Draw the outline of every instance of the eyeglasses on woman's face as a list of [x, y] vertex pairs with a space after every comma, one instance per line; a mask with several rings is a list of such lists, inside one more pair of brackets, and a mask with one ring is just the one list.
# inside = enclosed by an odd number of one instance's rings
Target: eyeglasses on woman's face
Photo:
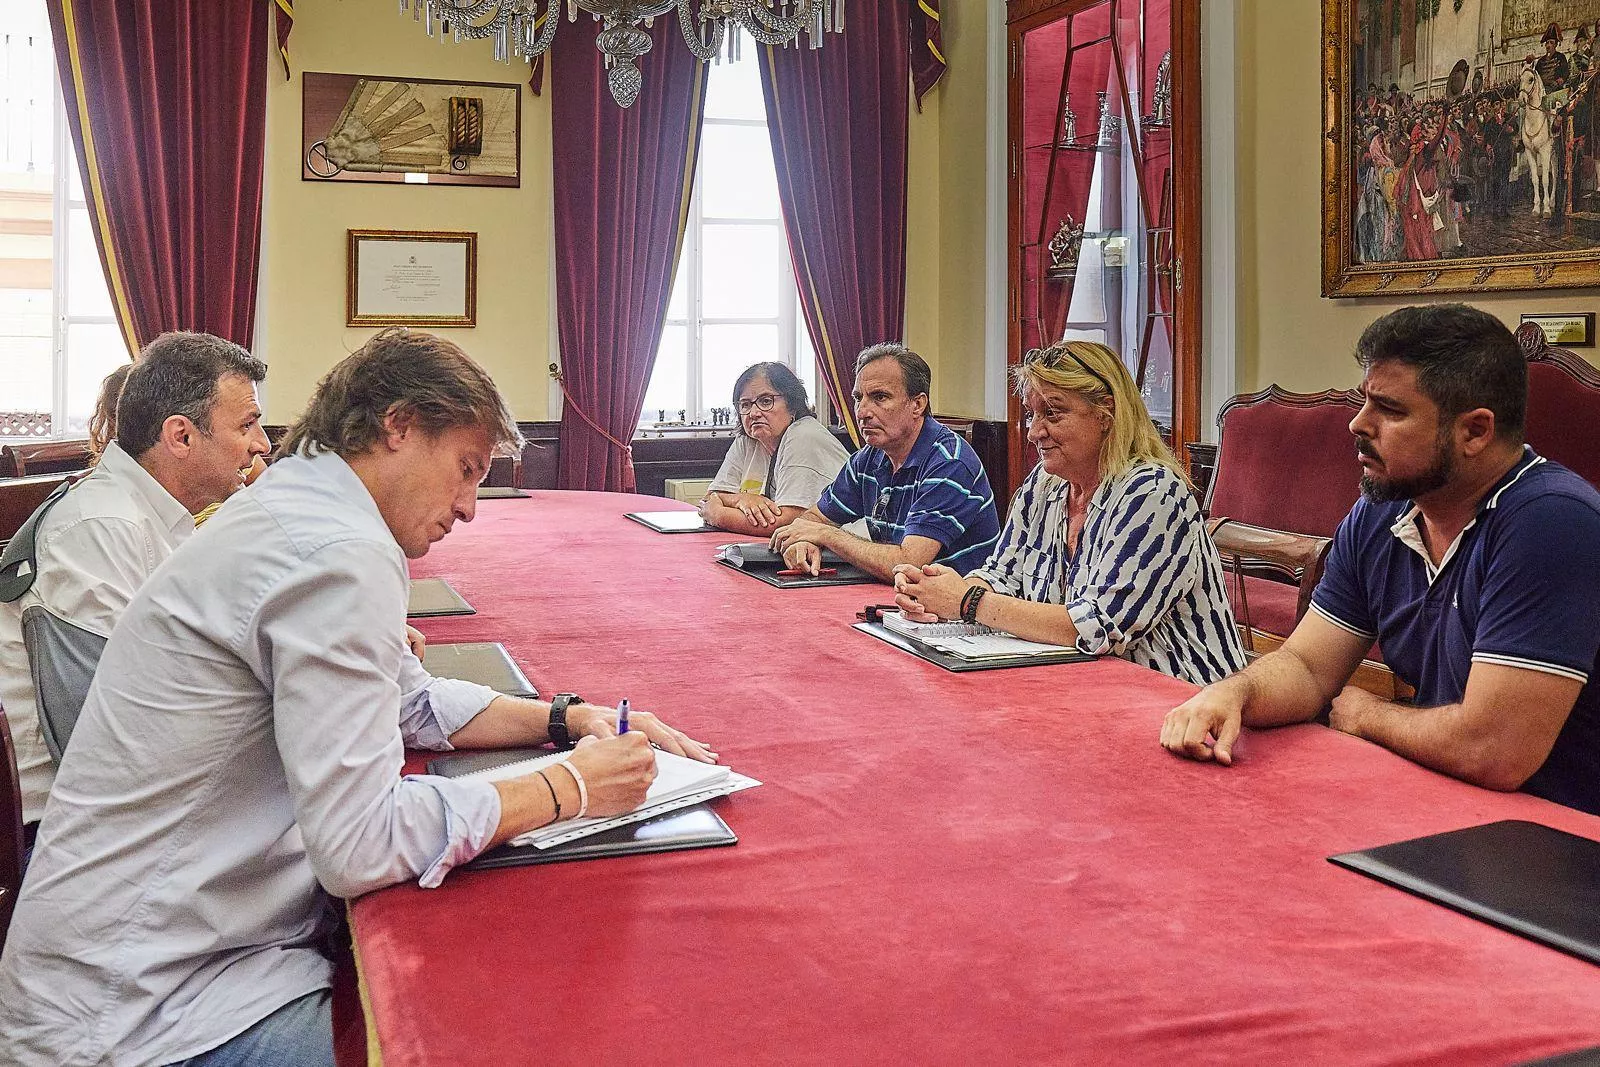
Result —
[[740, 398], [737, 402], [737, 409], [740, 415], [749, 414], [753, 408], [763, 411], [771, 411], [782, 397], [778, 394], [769, 392], [760, 394], [753, 398]]

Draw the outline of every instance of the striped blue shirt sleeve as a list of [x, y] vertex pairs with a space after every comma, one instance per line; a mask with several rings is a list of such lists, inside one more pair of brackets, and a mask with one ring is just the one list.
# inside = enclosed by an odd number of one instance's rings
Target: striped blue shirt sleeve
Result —
[[951, 457], [940, 455], [932, 458], [922, 473], [905, 520], [905, 537], [918, 536], [935, 540], [945, 548], [955, 545], [974, 523], [986, 504], [992, 506], [992, 497], [975, 484], [981, 471], [972, 471], [959, 454]]
[[1136, 473], [1128, 485], [1085, 530], [1080, 550], [1086, 553], [1082, 565], [1090, 569], [1086, 580], [1074, 583], [1080, 591], [1067, 607], [1078, 634], [1077, 647], [1086, 653], [1123, 655], [1129, 647], [1169, 614], [1177, 602], [1195, 584], [1204, 561], [1204, 525], [1182, 480], [1164, 468], [1155, 467]]
[[868, 450], [864, 449], [853, 454], [829, 487], [823, 491], [817, 502], [817, 510], [832, 523], [842, 526], [862, 518], [868, 513], [870, 506], [865, 499], [867, 482], [862, 475], [862, 465]]

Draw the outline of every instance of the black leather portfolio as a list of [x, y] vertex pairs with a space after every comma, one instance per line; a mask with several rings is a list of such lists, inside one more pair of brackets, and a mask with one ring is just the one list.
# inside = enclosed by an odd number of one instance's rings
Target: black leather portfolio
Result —
[[1057, 652], [1032, 652], [1015, 655], [1002, 655], [971, 659], [944, 652], [927, 646], [875, 622], [857, 622], [852, 627], [951, 672], [963, 672], [1017, 667], [1053, 665], [1093, 661], [1096, 656], [1073, 650]]
[[1329, 857], [1330, 861], [1530, 939], [1600, 964], [1600, 842], [1531, 822], [1506, 820]]
[[634, 521], [656, 532], [668, 534], [710, 532], [718, 528], [705, 523], [697, 511], [678, 511], [624, 513], [624, 517]]
[[[614, 827], [596, 834], [543, 850], [530, 846], [503, 845], [484, 853], [465, 865], [469, 869], [485, 869], [732, 845], [739, 840], [724, 821], [705, 804], [670, 811], [646, 820]], [[428, 773], [448, 777], [455, 777], [550, 753], [551, 747], [453, 753], [433, 759], [427, 764]]]
[[721, 546], [715, 559], [716, 563], [748, 575], [775, 587], [784, 589], [867, 584], [876, 584], [879, 580], [859, 568], [847, 563], [831, 552], [824, 550], [822, 557], [822, 569], [835, 573], [818, 575], [779, 575], [788, 568], [781, 554], [774, 552], [762, 542], [749, 542]]
[[412, 618], [477, 614], [475, 610], [445, 579], [411, 579], [407, 611], [407, 617]]
[[422, 662], [429, 674], [439, 677], [464, 680], [487, 686], [497, 692], [517, 697], [536, 698], [538, 693], [501, 642], [471, 642], [467, 643], [430, 643], [426, 646]]

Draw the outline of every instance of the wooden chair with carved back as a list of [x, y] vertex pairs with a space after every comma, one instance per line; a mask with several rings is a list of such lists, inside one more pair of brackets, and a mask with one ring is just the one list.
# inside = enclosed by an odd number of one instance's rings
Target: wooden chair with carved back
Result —
[[6, 458], [5, 466], [14, 472], [12, 476], [21, 477], [82, 471], [90, 467], [90, 452], [88, 439], [28, 442], [0, 446], [0, 454]]
[[1570, 350], [1549, 345], [1541, 329], [1529, 322], [1516, 330], [1516, 337], [1528, 361], [1528, 396], [1526, 420], [1526, 440], [1539, 454], [1566, 466], [1596, 486], [1600, 486], [1600, 371]]
[[[1301, 395], [1273, 385], [1259, 392], [1232, 397], [1219, 412], [1220, 435], [1215, 470], [1204, 501], [1211, 532], [1229, 574], [1229, 598], [1252, 658], [1280, 646], [1309, 607], [1311, 595], [1321, 576], [1334, 531], [1358, 499], [1361, 471], [1349, 425], [1363, 401], [1358, 390], [1334, 390]], [[1359, 671], [1355, 683], [1390, 698], [1398, 692], [1393, 674], [1374, 658]]]

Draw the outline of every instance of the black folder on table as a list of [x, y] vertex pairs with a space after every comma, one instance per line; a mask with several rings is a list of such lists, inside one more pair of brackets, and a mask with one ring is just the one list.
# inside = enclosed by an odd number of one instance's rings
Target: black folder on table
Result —
[[706, 523], [697, 511], [672, 511], [623, 513], [625, 517], [660, 533], [668, 534], [710, 532], [719, 529]]
[[[739, 840], [724, 821], [705, 804], [673, 810], [639, 822], [626, 824], [543, 850], [530, 846], [503, 845], [482, 854], [464, 866], [471, 869], [487, 869], [733, 845]], [[437, 758], [427, 764], [428, 773], [452, 778], [547, 753], [552, 750], [524, 748], [454, 754]]]
[[956, 673], [1017, 667], [1043, 666], [1094, 661], [1096, 656], [1071, 649], [1055, 652], [1032, 652], [1014, 655], [968, 659], [926, 646], [875, 622], [857, 622], [852, 627], [949, 671]]
[[510, 486], [479, 486], [475, 497], [480, 500], [499, 499], [528, 498], [530, 494], [518, 488]]
[[1531, 822], [1506, 820], [1329, 857], [1330, 861], [1527, 938], [1600, 964], [1600, 842]]
[[464, 680], [487, 686], [499, 693], [526, 698], [536, 698], [539, 694], [512, 658], [504, 645], [498, 642], [471, 642], [467, 643], [428, 643], [421, 663], [428, 673], [437, 677]]
[[407, 618], [433, 617], [476, 614], [475, 609], [444, 579], [411, 579], [407, 611]]
[[775, 587], [784, 589], [869, 584], [877, 584], [880, 580], [825, 549], [822, 555], [822, 567], [835, 569], [836, 573], [831, 575], [796, 575], [779, 577], [778, 572], [789, 568], [781, 554], [773, 551], [764, 542], [747, 542], [720, 546], [714, 561], [718, 564], [748, 575]]

